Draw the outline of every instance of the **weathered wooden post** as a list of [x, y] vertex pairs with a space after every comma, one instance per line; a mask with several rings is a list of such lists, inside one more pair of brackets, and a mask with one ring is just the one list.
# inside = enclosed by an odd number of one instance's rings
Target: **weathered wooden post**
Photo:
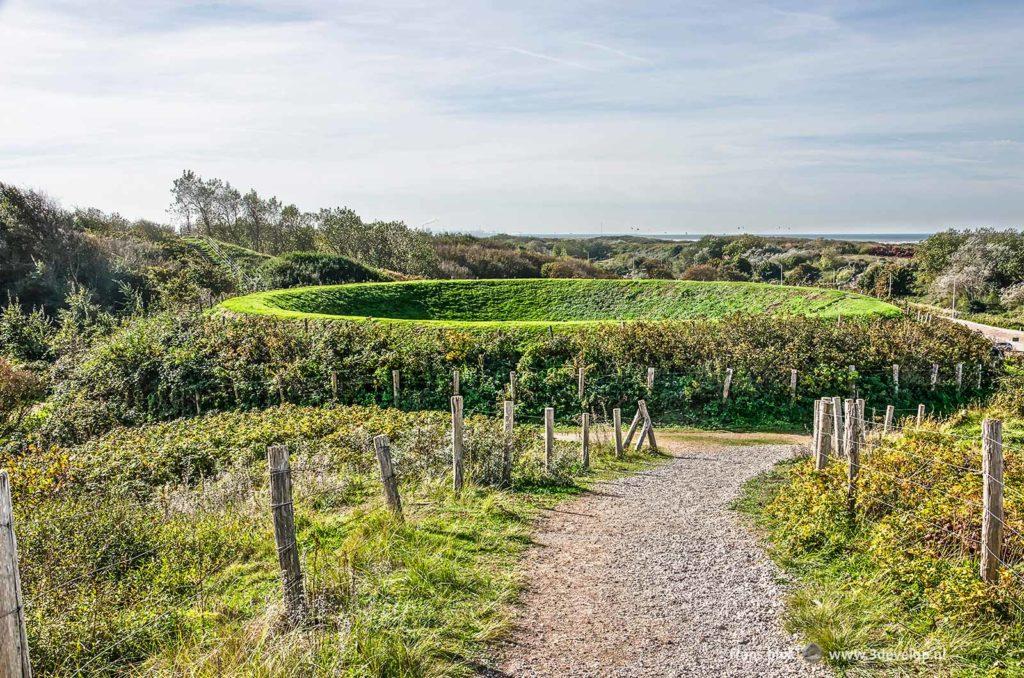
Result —
[[727, 368], [723, 385], [722, 397], [722, 401], [725, 402], [729, 399], [729, 393], [733, 376], [733, 368]]
[[544, 411], [545, 436], [544, 441], [545, 450], [544, 467], [545, 472], [549, 472], [553, 458], [554, 436], [554, 408], [546, 407]]
[[621, 408], [613, 408], [612, 412], [614, 433], [615, 449], [615, 454], [616, 458], [621, 458], [623, 455], [623, 441], [621, 423]]
[[899, 391], [900, 383], [899, 379], [900, 377], [900, 364], [893, 364], [892, 367], [893, 383], [894, 395], [898, 395]]
[[0, 471], [0, 675], [13, 678], [31, 678], [32, 674], [30, 661], [20, 577], [17, 543], [14, 526], [12, 497], [9, 477], [6, 471]]
[[856, 489], [860, 463], [860, 453], [864, 427], [862, 419], [858, 419], [856, 412], [859, 403], [848, 401], [846, 403], [845, 446], [848, 459], [847, 491], [848, 513], [852, 518], [856, 505]]
[[1003, 470], [1002, 425], [1000, 420], [985, 419], [982, 424], [983, 479], [983, 505], [980, 576], [985, 582], [997, 582], [999, 578], [999, 569], [1002, 559], [1004, 514], [1003, 503]]
[[647, 367], [647, 380], [646, 387], [649, 394], [653, 391], [654, 386], [655, 374], [655, 367]]
[[336, 371], [332, 371], [330, 376], [330, 380], [333, 400], [336, 401], [338, 400], [338, 375]]
[[452, 378], [452, 393], [454, 397], [460, 395], [460, 371], [457, 369], [453, 369]]
[[510, 483], [511, 478], [512, 455], [514, 440], [513, 436], [514, 428], [514, 402], [506, 399], [503, 403], [504, 425], [505, 442], [502, 453], [502, 477], [505, 484]]
[[517, 374], [516, 371], [511, 371], [509, 374], [509, 400], [514, 402], [516, 398]]
[[637, 452], [641, 449], [644, 439], [648, 438], [650, 449], [655, 452], [657, 451], [657, 445], [654, 433], [653, 422], [649, 414], [646, 403], [643, 399], [638, 402], [638, 409], [640, 410], [643, 423], [638, 441], [636, 447]]
[[925, 415], [925, 406], [923, 403], [918, 405], [917, 412], [916, 423], [919, 428], [923, 424]]
[[581, 416], [581, 429], [582, 443], [581, 456], [583, 469], [585, 470], [589, 469], [590, 461], [589, 429], [590, 421], [590, 417], [589, 413], [583, 413]]
[[812, 428], [812, 455], [816, 458], [818, 451], [818, 447], [820, 440], [820, 399], [815, 399], [813, 403], [812, 417], [813, 421]]
[[585, 371], [582, 367], [578, 369], [578, 398], [581, 403], [584, 402], [585, 394]]
[[639, 406], [639, 400], [636, 412], [628, 430], [624, 442], [624, 446], [628, 448], [631, 443], [632, 439], [636, 432], [641, 422], [642, 416]]
[[402, 509], [397, 482], [392, 463], [389, 447], [388, 437], [384, 435], [376, 435], [373, 440], [376, 454], [380, 465], [382, 482], [387, 506], [397, 517], [402, 518]]
[[955, 367], [956, 383], [956, 388], [958, 392], [962, 389], [963, 381], [963, 362], [958, 362]]
[[397, 369], [393, 369], [392, 372], [393, 400], [396, 407], [397, 407], [399, 402], [400, 388], [400, 371]]
[[463, 477], [464, 469], [463, 465], [464, 443], [463, 398], [459, 396], [451, 396], [452, 435], [453, 471], [453, 488], [456, 495], [460, 494], [463, 488], [464, 479]]
[[844, 453], [842, 446], [842, 439], [844, 427], [844, 423], [842, 398], [838, 397], [832, 397], [831, 420], [833, 428], [832, 435], [832, 447], [837, 457], [841, 457]]
[[939, 365], [933, 362], [931, 374], [930, 385], [931, 390], [935, 390], [937, 386], [938, 381], [939, 369]]
[[303, 578], [296, 538], [291, 474], [288, 448], [284, 445], [274, 445], [267, 448], [270, 477], [270, 496], [276, 546], [281, 574], [286, 615], [291, 626], [302, 624], [306, 615], [306, 604]]
[[833, 419], [832, 414], [833, 400], [824, 397], [821, 402], [821, 408], [819, 432], [819, 440], [816, 449], [815, 468], [822, 471], [827, 465], [828, 452], [830, 445], [830, 438], [833, 434]]
[[790, 398], [791, 402], [795, 401], [796, 397], [797, 390], [798, 370], [794, 369], [790, 369], [790, 384], [789, 388], [790, 392]]
[[895, 409], [894, 405], [887, 405], [884, 419], [883, 430], [883, 434], [888, 434], [891, 428], [893, 421]]

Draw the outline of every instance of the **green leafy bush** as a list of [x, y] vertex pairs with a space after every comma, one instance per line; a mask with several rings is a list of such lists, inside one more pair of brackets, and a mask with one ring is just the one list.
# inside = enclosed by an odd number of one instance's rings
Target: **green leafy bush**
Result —
[[389, 280], [388, 276], [377, 270], [344, 256], [314, 252], [290, 252], [268, 260], [261, 266], [259, 273], [269, 288], [283, 288], [314, 285], [323, 285], [358, 282], [377, 282]]

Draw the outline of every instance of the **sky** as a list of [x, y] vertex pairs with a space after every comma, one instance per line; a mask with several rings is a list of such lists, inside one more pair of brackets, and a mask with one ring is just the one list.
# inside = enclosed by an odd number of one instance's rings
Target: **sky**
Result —
[[0, 1], [0, 181], [45, 191], [66, 207], [94, 207], [132, 217], [168, 222], [171, 182], [187, 168], [310, 210], [346, 204], [367, 219], [396, 219], [437, 230], [549, 233], [920, 232], [955, 226], [1020, 227], [1024, 220], [1024, 2], [871, 1], [787, 2], [625, 2], [520, 0], [514, 3], [273, 0], [267, 2], [134, 0]]

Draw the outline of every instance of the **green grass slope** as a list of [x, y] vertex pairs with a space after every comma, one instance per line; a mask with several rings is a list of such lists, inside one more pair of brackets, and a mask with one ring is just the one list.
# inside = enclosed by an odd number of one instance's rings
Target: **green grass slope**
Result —
[[652, 280], [617, 280], [522, 279], [516, 280], [465, 280], [359, 284], [276, 290], [227, 300], [222, 307], [233, 312], [290, 317], [313, 316], [323, 318], [359, 319], [370, 318], [431, 324], [490, 324], [504, 322], [529, 324], [577, 323], [632, 320], [686, 320], [723, 317], [737, 312], [828, 317], [866, 315], [899, 315], [899, 309], [874, 298], [840, 291], [749, 283]]

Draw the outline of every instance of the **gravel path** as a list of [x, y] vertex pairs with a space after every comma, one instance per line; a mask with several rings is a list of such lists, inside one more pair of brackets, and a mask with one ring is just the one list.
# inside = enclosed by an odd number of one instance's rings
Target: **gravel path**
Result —
[[822, 667], [803, 660], [798, 642], [783, 631], [780, 620], [783, 593], [775, 570], [741, 516], [727, 508], [745, 480], [794, 452], [791, 444], [721, 445], [703, 435], [698, 443], [661, 433], [658, 444], [676, 458], [649, 471], [597, 487], [595, 491], [550, 512], [540, 524], [526, 562], [527, 584], [513, 637], [503, 650], [496, 676], [786, 676], [827, 675]]

